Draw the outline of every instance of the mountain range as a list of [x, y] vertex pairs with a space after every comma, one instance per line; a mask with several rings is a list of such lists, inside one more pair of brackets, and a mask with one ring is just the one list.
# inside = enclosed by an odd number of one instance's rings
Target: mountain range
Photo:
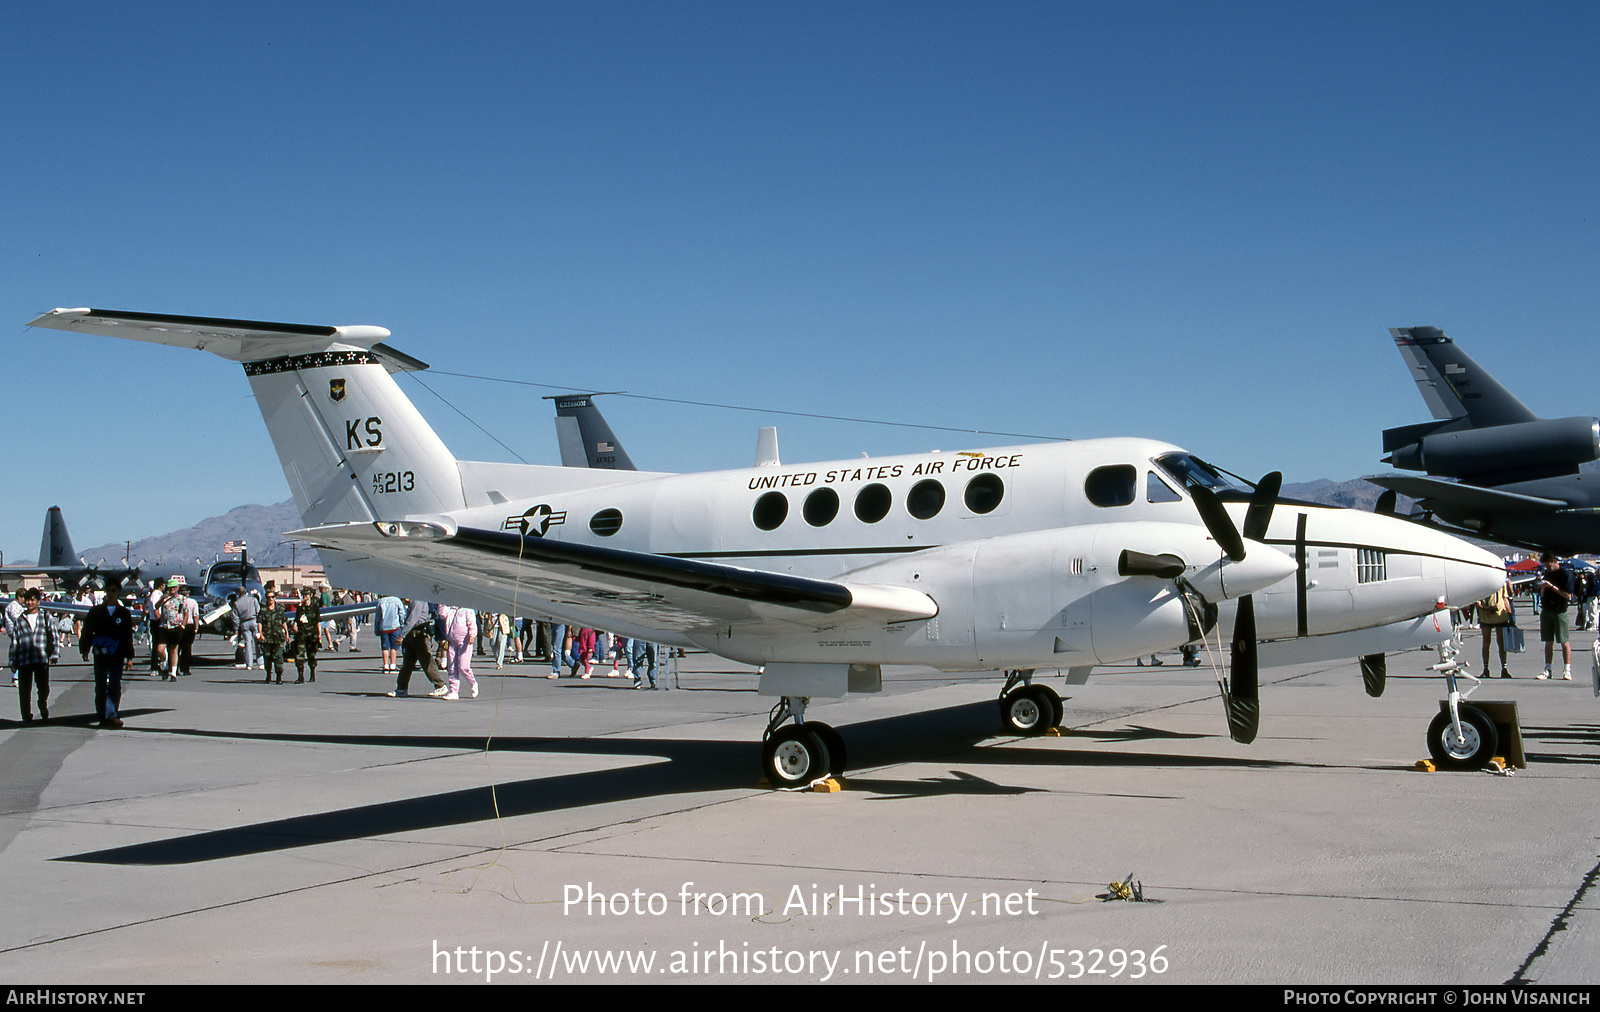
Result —
[[119, 563], [126, 557], [129, 563], [159, 563], [199, 558], [207, 562], [221, 556], [225, 542], [243, 540], [248, 544], [250, 561], [259, 566], [321, 565], [315, 550], [300, 546], [297, 550], [283, 538], [283, 532], [301, 528], [303, 523], [291, 499], [277, 504], [265, 506], [256, 504], [239, 506], [222, 515], [205, 519], [191, 527], [134, 541], [131, 545], [113, 543], [79, 550], [80, 556], [93, 565], [103, 559], [108, 563]]

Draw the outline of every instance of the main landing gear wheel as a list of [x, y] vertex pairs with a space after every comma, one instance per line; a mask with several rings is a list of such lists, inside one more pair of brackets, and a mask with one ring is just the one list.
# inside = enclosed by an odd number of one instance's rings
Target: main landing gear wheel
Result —
[[[772, 784], [783, 786], [797, 786], [812, 782], [830, 771], [831, 755], [823, 736], [807, 725], [789, 725], [775, 732], [763, 745], [763, 769]], [[827, 732], [834, 734], [831, 728], [826, 728]]]
[[1455, 734], [1448, 710], [1441, 711], [1433, 720], [1428, 730], [1428, 745], [1430, 753], [1440, 767], [1448, 769], [1481, 769], [1493, 757], [1498, 747], [1498, 733], [1493, 721], [1482, 711], [1470, 705], [1459, 705], [1462, 735]]
[[803, 726], [818, 736], [827, 750], [829, 758], [827, 765], [827, 772], [834, 776], [842, 777], [847, 769], [847, 753], [845, 744], [839, 732], [829, 725], [816, 722], [809, 722]]
[[1032, 688], [1046, 701], [1050, 704], [1051, 710], [1050, 720], [1046, 729], [1060, 727], [1064, 721], [1064, 705], [1059, 695], [1050, 687], [1042, 685], [1037, 685]]
[[1024, 686], [1006, 694], [1000, 701], [1001, 720], [1009, 732], [1020, 735], [1035, 736], [1043, 734], [1050, 728], [1056, 726], [1064, 713], [1059, 698], [1053, 691], [1043, 686]]

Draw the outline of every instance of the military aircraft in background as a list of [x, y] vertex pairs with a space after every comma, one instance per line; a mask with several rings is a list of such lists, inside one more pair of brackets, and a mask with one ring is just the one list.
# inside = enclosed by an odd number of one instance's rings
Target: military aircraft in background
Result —
[[1445, 524], [1459, 532], [1510, 545], [1569, 554], [1600, 552], [1600, 473], [1580, 470], [1582, 465], [1600, 458], [1600, 420], [1593, 417], [1540, 418], [1437, 327], [1391, 328], [1391, 334], [1435, 420], [1383, 431], [1384, 462], [1427, 475], [1379, 474], [1365, 479], [1388, 489], [1378, 508], [1393, 512], [1397, 492], [1418, 501], [1414, 519]]
[[[543, 399], [555, 401], [556, 425], [562, 466], [637, 470], [592, 398], [601, 394], [548, 395]], [[780, 466], [776, 427], [764, 427], [758, 431], [755, 467]]]
[[632, 471], [636, 468], [593, 400], [598, 394], [549, 395], [543, 399], [554, 401], [556, 410], [555, 422], [562, 465], [568, 467], [582, 467]]
[[[1449, 535], [1387, 516], [1281, 500], [1276, 474], [1245, 490], [1178, 446], [1146, 439], [1100, 439], [687, 474], [475, 462], [455, 459], [390, 375], [421, 364], [383, 344], [390, 332], [373, 326], [316, 326], [86, 309], [59, 309], [30, 322], [36, 326], [200, 349], [243, 364], [306, 528], [292, 534], [316, 545], [336, 583], [496, 611], [514, 610], [714, 653], [761, 667], [759, 692], [779, 698], [762, 741], [762, 766], [775, 783], [798, 784], [846, 767], [843, 738], [832, 727], [804, 719], [809, 700], [880, 690], [883, 664], [1005, 672], [998, 703], [1005, 726], [1016, 733], [1040, 733], [1063, 719], [1060, 696], [1032, 678], [1041, 669], [1077, 672], [1197, 641], [1214, 633], [1233, 644], [1222, 694], [1232, 735], [1249, 742], [1259, 726], [1258, 645], [1281, 647], [1304, 658], [1358, 656], [1441, 640], [1438, 609], [1479, 601], [1504, 583], [1501, 559]], [[1430, 748], [1493, 749], [1493, 732], [1462, 721]]]
[[125, 581], [137, 578], [140, 567], [108, 565], [102, 560], [96, 564], [90, 564], [75, 551], [60, 508], [54, 506], [47, 508], [37, 565], [12, 565], [0, 567], [0, 577], [42, 576], [51, 579], [58, 587], [75, 591], [114, 577]]

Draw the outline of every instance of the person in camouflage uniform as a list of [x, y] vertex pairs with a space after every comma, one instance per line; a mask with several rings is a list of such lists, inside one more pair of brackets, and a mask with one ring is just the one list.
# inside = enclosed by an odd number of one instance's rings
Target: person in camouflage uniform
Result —
[[262, 652], [265, 663], [265, 673], [264, 682], [273, 682], [275, 674], [277, 684], [282, 684], [285, 658], [284, 652], [289, 630], [289, 617], [275, 595], [275, 582], [269, 582], [266, 586], [266, 604], [259, 616], [259, 627]]
[[316, 655], [321, 642], [320, 633], [321, 611], [317, 592], [309, 586], [304, 589], [302, 599], [292, 624], [291, 638], [294, 645], [294, 660], [298, 673], [297, 684], [305, 681], [305, 669], [309, 665], [312, 682], [315, 682], [316, 664]]

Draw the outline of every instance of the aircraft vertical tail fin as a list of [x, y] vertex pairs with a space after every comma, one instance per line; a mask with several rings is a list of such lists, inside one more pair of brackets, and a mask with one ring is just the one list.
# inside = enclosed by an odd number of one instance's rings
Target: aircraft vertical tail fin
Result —
[[563, 466], [621, 470], [637, 470], [593, 400], [592, 394], [550, 396], [544, 399], [554, 400], [556, 407], [556, 427]]
[[1436, 420], [1467, 419], [1468, 427], [1476, 428], [1538, 420], [1537, 416], [1438, 328], [1434, 327], [1391, 328], [1391, 333], [1417, 384], [1420, 392]]
[[79, 561], [59, 507], [53, 506], [48, 509], [45, 518], [38, 560], [39, 566], [63, 567], [75, 565]]
[[423, 369], [427, 366], [380, 343], [390, 332], [371, 326], [331, 327], [84, 309], [58, 309], [30, 322], [35, 326], [118, 337], [209, 351], [244, 366], [298, 508], [307, 526], [434, 514], [465, 507], [466, 499], [458, 463], [394, 380], [392, 372]]

